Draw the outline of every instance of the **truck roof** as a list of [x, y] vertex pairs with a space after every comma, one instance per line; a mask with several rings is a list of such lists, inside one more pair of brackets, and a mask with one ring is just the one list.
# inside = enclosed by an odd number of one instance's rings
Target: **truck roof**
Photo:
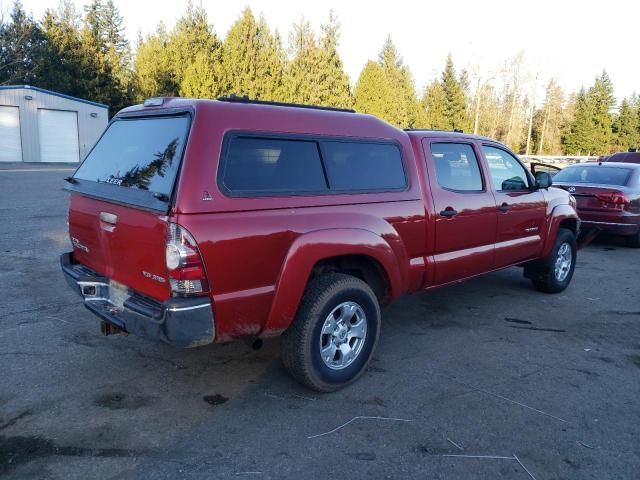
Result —
[[[201, 113], [210, 118], [224, 119], [225, 129], [250, 129], [246, 125], [264, 124], [263, 130], [344, 136], [351, 136], [363, 138], [381, 138], [397, 140], [401, 143], [406, 140], [406, 132], [372, 115], [355, 112], [351, 110], [272, 102], [248, 101], [230, 101], [226, 98], [215, 100], [178, 98], [174, 97], [158, 97], [142, 104], [128, 107], [120, 111], [118, 115], [142, 112], [151, 112], [169, 109], [193, 109], [197, 114]], [[246, 121], [251, 117], [255, 121]]]
[[443, 137], [455, 139], [470, 139], [486, 141], [497, 143], [495, 139], [479, 135], [457, 131], [434, 129], [427, 129], [412, 128], [403, 130], [411, 136], [430, 137], [436, 137], [441, 138]]

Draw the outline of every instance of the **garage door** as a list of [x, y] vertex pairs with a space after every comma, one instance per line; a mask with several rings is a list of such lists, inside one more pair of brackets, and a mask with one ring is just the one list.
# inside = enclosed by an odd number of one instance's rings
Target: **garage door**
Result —
[[79, 152], [77, 118], [77, 113], [73, 112], [56, 110], [38, 109], [38, 120], [40, 151], [40, 158], [42, 162], [79, 162]]
[[20, 127], [19, 108], [14, 106], [0, 106], [0, 162], [22, 162], [22, 157], [21, 144]]

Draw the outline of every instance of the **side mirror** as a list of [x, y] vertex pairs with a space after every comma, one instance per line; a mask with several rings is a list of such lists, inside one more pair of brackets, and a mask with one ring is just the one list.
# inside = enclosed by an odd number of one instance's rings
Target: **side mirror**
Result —
[[550, 174], [546, 172], [536, 172], [535, 175], [536, 185], [538, 189], [545, 189], [549, 188], [552, 184], [552, 178]]

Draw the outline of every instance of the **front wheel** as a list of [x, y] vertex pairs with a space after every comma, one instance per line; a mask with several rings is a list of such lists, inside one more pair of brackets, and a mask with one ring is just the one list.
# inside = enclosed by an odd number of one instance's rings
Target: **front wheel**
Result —
[[574, 272], [577, 255], [577, 249], [575, 236], [571, 230], [560, 228], [558, 232], [554, 246], [551, 252], [546, 258], [526, 267], [525, 271], [525, 275], [531, 278], [534, 286], [538, 290], [547, 293], [558, 293], [564, 291], [568, 286], [571, 281]]
[[321, 392], [335, 391], [355, 381], [365, 370], [372, 356], [378, 339], [381, 322], [380, 308], [376, 297], [370, 287], [363, 281], [353, 276], [337, 273], [329, 273], [312, 280], [306, 290], [293, 323], [282, 337], [282, 359], [285, 367], [294, 379], [309, 388]]

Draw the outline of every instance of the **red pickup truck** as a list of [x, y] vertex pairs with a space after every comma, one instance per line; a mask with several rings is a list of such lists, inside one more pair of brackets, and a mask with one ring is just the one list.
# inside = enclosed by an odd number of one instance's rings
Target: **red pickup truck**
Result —
[[435, 288], [515, 265], [524, 266], [524, 273], [541, 292], [561, 292], [570, 282], [576, 262], [576, 240], [580, 223], [571, 194], [551, 187], [549, 174], [540, 173], [536, 179], [506, 147], [489, 138], [444, 131], [400, 130], [375, 117], [337, 109], [273, 103], [230, 97], [215, 101], [157, 98], [119, 112], [74, 175], [66, 179], [70, 194], [69, 231], [73, 251], [60, 257], [67, 282], [84, 298], [85, 307], [102, 319], [102, 333], [133, 333], [187, 348], [245, 337], [254, 340], [281, 334], [283, 362], [294, 378], [315, 391], [333, 391], [353, 381], [365, 370], [377, 343], [381, 326], [381, 308], [405, 293]]

